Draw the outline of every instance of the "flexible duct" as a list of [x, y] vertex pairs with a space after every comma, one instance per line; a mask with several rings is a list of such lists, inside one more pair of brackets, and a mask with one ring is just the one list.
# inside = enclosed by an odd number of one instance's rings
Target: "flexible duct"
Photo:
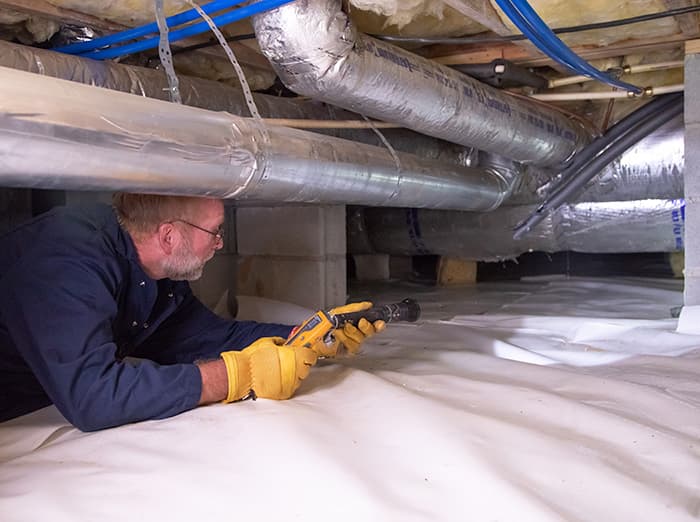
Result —
[[508, 190], [502, 175], [487, 168], [470, 168], [455, 166], [452, 170], [410, 154], [398, 154], [399, 168], [388, 150], [284, 127], [263, 128], [257, 121], [83, 85], [0, 67], [0, 180], [4, 186], [93, 190], [120, 190], [210, 196], [260, 201], [323, 203], [353, 203], [377, 205], [489, 210], [499, 205]]
[[[673, 119], [682, 115], [684, 106], [682, 95], [672, 94], [666, 98], [666, 102], [647, 119], [631, 127], [629, 131], [621, 135], [618, 139], [614, 140], [591, 160], [574, 173], [554, 190], [536, 210], [514, 229], [514, 238], [518, 239], [527, 234], [551, 212], [563, 204], [572, 202], [581, 195], [587, 184], [618, 157], [641, 140]], [[655, 100], [653, 103], [665, 100]]]
[[380, 253], [399, 255], [433, 254], [462, 257], [477, 260], [499, 260], [513, 258], [527, 251], [559, 252], [566, 251], [595, 253], [669, 252], [683, 250], [684, 218], [684, 200], [644, 200], [640, 201], [585, 203], [563, 206], [548, 216], [531, 234], [519, 241], [512, 240], [512, 228], [534, 210], [535, 206], [504, 207], [488, 213], [460, 212], [408, 209], [350, 209], [348, 223], [348, 251], [353, 254]]
[[400, 124], [419, 132], [507, 157], [513, 160], [545, 166], [558, 164], [567, 160], [591, 138], [585, 130], [558, 111], [508, 95], [453, 70], [386, 43], [359, 33], [341, 10], [341, 0], [300, 0], [253, 18], [254, 28], [262, 51], [271, 62], [280, 79], [293, 91], [386, 121]]
[[[643, 140], [606, 168], [579, 200], [584, 201], [610, 201], [652, 198], [670, 199], [683, 197], [684, 133], [682, 117]], [[100, 62], [31, 47], [0, 41], [0, 66], [11, 68], [162, 100], [168, 100], [168, 81], [162, 71], [120, 64], [108, 61]], [[473, 150], [404, 129], [384, 129], [383, 133], [394, 148], [428, 159], [464, 166], [489, 165], [489, 161]], [[222, 83], [180, 75], [180, 91], [185, 105], [242, 115], [248, 114], [242, 91]], [[298, 119], [343, 120], [359, 119], [359, 115], [321, 102], [254, 94], [256, 103], [263, 117]], [[528, 166], [518, 174], [519, 182], [517, 192], [505, 203], [517, 205], [533, 204], [541, 201], [553, 173], [532, 166]], [[382, 147], [382, 143], [372, 130], [328, 129], [317, 131], [323, 134]]]
[[[169, 100], [167, 78], [163, 72], [148, 68], [124, 65], [108, 61], [99, 62], [66, 54], [0, 41], [0, 66], [11, 68], [162, 100]], [[179, 88], [183, 104], [215, 111], [224, 111], [240, 115], [249, 115], [242, 91], [219, 82], [179, 75]], [[388, 129], [382, 131], [394, 148], [426, 158], [458, 165], [471, 166], [475, 163], [474, 151], [461, 146], [416, 133], [406, 129]], [[321, 102], [254, 94], [256, 104], [262, 116], [269, 118], [336, 120], [362, 119], [359, 115]], [[383, 147], [382, 142], [372, 130], [355, 130], [338, 128], [316, 131], [323, 134]]]
[[[682, 117], [677, 117], [634, 145], [605, 168], [586, 187], [583, 193], [576, 198], [577, 202], [629, 201], [647, 199], [675, 199], [683, 197], [684, 187], [683, 177], [685, 160], [684, 155], [684, 123]], [[550, 191], [552, 175], [549, 171], [541, 170], [530, 166], [523, 170], [519, 176], [520, 184], [505, 204], [510, 205], [528, 205], [542, 202]]]
[[577, 201], [596, 201], [594, 202], [651, 199], [677, 199], [684, 196], [684, 181], [683, 177], [685, 165], [684, 144], [685, 129], [682, 114], [648, 136], [629, 149], [604, 169], [586, 188]]

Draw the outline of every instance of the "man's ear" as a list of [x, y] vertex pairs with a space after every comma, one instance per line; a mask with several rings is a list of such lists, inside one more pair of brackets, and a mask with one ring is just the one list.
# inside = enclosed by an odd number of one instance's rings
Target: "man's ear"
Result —
[[166, 255], [171, 255], [180, 238], [179, 232], [172, 223], [162, 223], [158, 226], [157, 233], [158, 243], [161, 249]]

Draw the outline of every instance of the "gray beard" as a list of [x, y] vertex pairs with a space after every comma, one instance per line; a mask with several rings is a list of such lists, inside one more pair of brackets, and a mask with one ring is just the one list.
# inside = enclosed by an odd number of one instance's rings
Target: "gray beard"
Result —
[[167, 278], [178, 281], [184, 280], [187, 281], [194, 281], [198, 279], [202, 276], [204, 266], [206, 262], [201, 260], [192, 254], [189, 242], [186, 242], [178, 252], [170, 258], [165, 261], [163, 266], [163, 270]]

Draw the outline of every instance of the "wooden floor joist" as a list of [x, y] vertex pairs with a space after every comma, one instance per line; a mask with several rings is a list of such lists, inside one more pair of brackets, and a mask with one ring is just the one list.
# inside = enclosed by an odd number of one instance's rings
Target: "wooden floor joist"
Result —
[[[538, 52], [510, 44], [478, 46], [449, 46], [437, 45], [430, 48], [425, 48], [421, 54], [444, 65], [454, 65], [480, 63], [485, 63], [497, 58], [502, 58], [521, 65], [533, 67], [552, 65], [552, 60]], [[688, 37], [682, 34], [672, 36], [646, 39], [627, 40], [603, 47], [577, 46], [572, 47], [573, 51], [585, 60], [599, 59], [634, 54], [639, 54], [656, 50], [681, 49]]]

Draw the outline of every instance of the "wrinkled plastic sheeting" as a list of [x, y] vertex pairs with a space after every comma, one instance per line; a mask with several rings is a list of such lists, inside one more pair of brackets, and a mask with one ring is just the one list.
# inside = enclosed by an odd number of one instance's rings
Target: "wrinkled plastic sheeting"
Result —
[[[261, 400], [205, 406], [169, 419], [138, 423], [92, 433], [80, 433], [69, 425], [53, 406], [0, 425], [0, 511], [3, 522], [101, 520], [166, 520], [173, 522], [228, 519], [253, 520], [302, 520], [310, 522], [496, 520], [530, 522], [628, 522], [696, 522], [700, 513], [700, 353], [697, 336], [678, 334], [668, 309], [682, 302], [682, 281], [566, 278], [551, 277], [450, 289], [409, 286], [357, 290], [350, 299], [389, 303], [410, 295], [419, 301], [424, 312], [418, 323], [396, 323], [366, 342], [359, 357], [319, 362], [290, 401]], [[267, 304], [254, 319], [266, 320]], [[299, 318], [292, 309], [285, 322]]]

